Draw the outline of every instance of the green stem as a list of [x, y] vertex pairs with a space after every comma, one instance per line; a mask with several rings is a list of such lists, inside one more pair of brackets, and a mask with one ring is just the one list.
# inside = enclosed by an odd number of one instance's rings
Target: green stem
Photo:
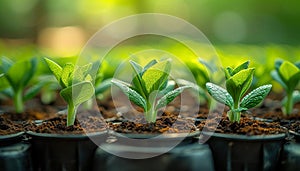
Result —
[[17, 113], [20, 113], [24, 112], [24, 108], [23, 99], [22, 92], [21, 90], [17, 90], [17, 92], [16, 90], [13, 98], [15, 109]]
[[68, 105], [68, 109], [67, 120], [67, 126], [71, 126], [74, 125], [75, 120], [76, 116], [77, 107], [72, 105]]
[[237, 109], [239, 109], [239, 101], [236, 101], [234, 104], [233, 110], [232, 108], [231, 110], [227, 112], [227, 115], [230, 121], [233, 122], [238, 122], [239, 124], [240, 120], [240, 118], [241, 112]]
[[284, 106], [285, 106], [284, 114], [287, 115], [291, 114], [293, 109], [293, 92], [289, 92], [287, 95], [287, 100]]
[[241, 112], [240, 112], [237, 110], [234, 109], [227, 112], [228, 117], [231, 122], [238, 122], [239, 123], [240, 122], [240, 118]]
[[156, 122], [157, 112], [155, 109], [155, 96], [150, 96], [148, 101], [147, 102], [147, 110], [145, 112], [145, 117], [147, 121], [148, 122], [152, 123]]
[[156, 121], [156, 115], [157, 115], [155, 110], [150, 110], [146, 112], [146, 118], [147, 122], [151, 123], [155, 123]]

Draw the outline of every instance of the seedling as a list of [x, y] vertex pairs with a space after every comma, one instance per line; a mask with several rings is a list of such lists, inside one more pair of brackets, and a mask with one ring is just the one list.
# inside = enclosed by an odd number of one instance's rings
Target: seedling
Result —
[[15, 112], [20, 113], [24, 112], [24, 102], [30, 99], [36, 95], [39, 91], [46, 83], [47, 82], [40, 82], [29, 88], [28, 87], [29, 82], [31, 81], [33, 77], [37, 67], [37, 62], [36, 58], [32, 58], [32, 59], [28, 61], [24, 61], [14, 62], [9, 59], [5, 57], [1, 58], [0, 72], [2, 72], [1, 77], [5, 77], [8, 88], [3, 89], [0, 93], [12, 99], [15, 107]]
[[175, 84], [174, 81], [168, 80], [169, 75], [171, 67], [170, 60], [164, 60], [159, 62], [156, 60], [151, 60], [144, 68], [140, 65], [133, 61], [129, 61], [135, 73], [131, 84], [115, 79], [111, 80], [113, 84], [120, 88], [129, 99], [131, 101], [138, 106], [142, 107], [144, 109], [144, 113], [146, 121], [152, 123], [156, 121], [157, 114], [157, 110], [165, 106], [175, 99], [175, 98], [187, 88], [191, 86], [184, 86], [174, 89]]
[[103, 97], [103, 93], [111, 86], [111, 78], [106, 78], [104, 77], [102, 72], [98, 71], [96, 78], [95, 85], [95, 96], [99, 99], [101, 99]]
[[67, 126], [70, 126], [74, 124], [76, 116], [77, 109], [79, 105], [88, 100], [93, 96], [95, 91], [93, 86], [91, 82], [92, 79], [90, 75], [88, 74], [92, 67], [92, 64], [88, 64], [80, 67], [76, 67], [72, 64], [68, 63], [66, 64], [62, 67], [53, 61], [47, 58], [45, 58], [45, 60], [49, 68], [55, 77], [62, 88], [60, 92], [61, 97], [66, 101], [68, 105], [67, 122]]
[[254, 72], [254, 68], [248, 68], [249, 60], [235, 68], [228, 67], [224, 69], [226, 80], [226, 90], [212, 83], [206, 83], [206, 86], [209, 93], [215, 100], [228, 106], [231, 109], [227, 113], [228, 118], [232, 122], [239, 122], [240, 120], [241, 112], [247, 110], [256, 106], [261, 103], [261, 102], [267, 95], [270, 91], [273, 85], [264, 85], [259, 87], [252, 91], [244, 97], [243, 97], [249, 88], [252, 82]]
[[[105, 79], [102, 73], [103, 72], [98, 71], [97, 75], [96, 76], [95, 87], [94, 85], [95, 89], [95, 97], [99, 100], [103, 99], [105, 91], [111, 86], [111, 78], [107, 78]], [[92, 99], [90, 99], [83, 104], [83, 108], [89, 110], [93, 108], [93, 103]]]
[[300, 74], [300, 63], [296, 63], [296, 65], [293, 64], [287, 61], [277, 60], [275, 63], [275, 70], [272, 71], [271, 74], [274, 80], [275, 80], [285, 89], [287, 96], [282, 100], [283, 108], [283, 113], [286, 115], [290, 115], [292, 112], [294, 104], [300, 101], [300, 95], [298, 91], [294, 91], [299, 82]]
[[193, 90], [197, 92], [199, 94], [200, 102], [202, 100], [211, 106], [213, 106], [214, 105], [211, 100], [208, 93], [207, 92], [206, 83], [210, 81], [210, 77], [212, 77], [217, 81], [215, 82], [220, 83], [223, 81], [223, 77], [219, 75], [216, 74], [218, 74], [217, 70], [217, 66], [215, 65], [216, 61], [215, 62], [214, 58], [209, 61], [206, 61], [200, 58], [199, 57], [198, 62], [202, 65], [191, 63], [187, 64], [193, 75], [195, 79], [196, 83], [196, 84], [192, 82], [182, 79], [175, 80], [180, 84], [183, 85], [187, 85], [191, 86]]

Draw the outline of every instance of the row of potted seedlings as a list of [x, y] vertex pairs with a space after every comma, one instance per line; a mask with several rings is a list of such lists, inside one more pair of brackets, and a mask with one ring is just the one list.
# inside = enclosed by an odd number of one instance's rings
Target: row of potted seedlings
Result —
[[[45, 79], [32, 86], [28, 86], [37, 68], [37, 60], [34, 58], [29, 61], [13, 62], [6, 58], [1, 58], [1, 72], [0, 77], [6, 80], [10, 87], [0, 92], [4, 95], [11, 98], [15, 107], [15, 112], [3, 109], [0, 119], [0, 165], [7, 170], [117, 170], [121, 168], [127, 170], [150, 169], [163, 170], [275, 170], [279, 168], [283, 170], [291, 170], [298, 169], [297, 162], [300, 157], [297, 153], [299, 146], [292, 137], [299, 137], [299, 130], [298, 111], [293, 109], [294, 104], [298, 102], [300, 98], [299, 92], [295, 90], [299, 80], [299, 65], [284, 61], [275, 61], [275, 69], [271, 74], [273, 78], [281, 84], [286, 91], [287, 96], [282, 101], [282, 105], [274, 104], [272, 100], [264, 100], [271, 90], [272, 85], [263, 85], [249, 92], [254, 74], [254, 68], [249, 68], [249, 60], [234, 68], [230, 67], [224, 68], [225, 82], [225, 89], [213, 83], [195, 84], [182, 79], [170, 80], [171, 60], [153, 60], [143, 67], [134, 61], [130, 61], [134, 73], [131, 83], [116, 79], [101, 80], [101, 78], [93, 78], [91, 73], [98, 67], [100, 63], [93, 63], [82, 66], [75, 66], [69, 62], [62, 66], [45, 57], [44, 61], [56, 79], [61, 88], [59, 94], [68, 108], [57, 113], [58, 109], [52, 110], [43, 116], [27, 117], [31, 113], [24, 109], [24, 102], [38, 95], [42, 97], [41, 89], [46, 86], [53, 85], [53, 79]], [[201, 110], [205, 106], [201, 103], [197, 119], [180, 114], [180, 95], [187, 91], [192, 99], [195, 92], [206, 99], [212, 110]], [[132, 103], [134, 110], [128, 106], [122, 106], [128, 111], [123, 113], [117, 111], [113, 102], [109, 97], [104, 101], [96, 102], [100, 105], [93, 105], [92, 97], [104, 92], [111, 85], [116, 86]], [[19, 151], [14, 153], [17, 164], [12, 164], [13, 160], [7, 160], [14, 150]], [[128, 119], [124, 117], [127, 112], [135, 119]], [[226, 105], [224, 113], [222, 109], [222, 104]], [[273, 115], [281, 112], [281, 115]]]

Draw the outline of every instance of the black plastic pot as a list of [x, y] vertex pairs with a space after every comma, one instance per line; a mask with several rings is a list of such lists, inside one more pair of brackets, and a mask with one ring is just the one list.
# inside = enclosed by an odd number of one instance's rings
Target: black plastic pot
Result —
[[283, 150], [281, 160], [281, 165], [280, 170], [285, 171], [296, 171], [300, 170], [300, 145], [299, 143], [295, 143], [291, 142], [292, 143], [287, 143], [283, 146]]
[[67, 170], [74, 171], [87, 171], [92, 169], [92, 164], [94, 153], [98, 146], [105, 141], [107, 136], [106, 132], [102, 132], [85, 135], [72, 135], [50, 134], [36, 133], [32, 132], [28, 132], [28, 134], [31, 138], [32, 147], [33, 159], [34, 170], [49, 171], [63, 171]]
[[300, 142], [300, 134], [293, 131], [289, 131], [290, 133], [296, 141], [296, 142]]
[[125, 145], [140, 147], [165, 147], [183, 145], [190, 144], [194, 142], [196, 142], [195, 141], [194, 137], [198, 136], [200, 134], [199, 130], [191, 133], [177, 133], [157, 134], [132, 134], [128, 133], [128, 134], [124, 133], [110, 132], [109, 137], [109, 139], [113, 139], [114, 143], [114, 144]]
[[[285, 139], [285, 134], [272, 135], [260, 136], [253, 136], [239, 135], [225, 134], [215, 133], [208, 139], [208, 143], [212, 151], [215, 163], [215, 167], [217, 171], [256, 171], [261, 170], [266, 171], [270, 170], [271, 171], [276, 170], [278, 167], [281, 149]], [[211, 135], [204, 132], [204, 136]]]
[[[165, 152], [165, 147], [144, 147], [126, 146], [114, 144], [108, 144], [103, 146], [102, 146], [105, 150], [98, 148], [95, 154], [93, 171], [120, 171], [118, 170], [127, 171], [154, 171], [164, 171], [168, 170], [177, 171], [199, 171], [197, 170], [213, 171], [214, 169], [212, 154], [208, 145], [193, 144], [189, 144], [183, 145], [176, 147], [169, 151]], [[108, 152], [120, 154], [133, 154], [137, 156], [145, 156], [145, 152], [148, 155], [153, 155], [154, 157], [142, 159], [131, 159], [117, 156]], [[104, 151], [106, 150], [110, 152]]]
[[24, 132], [20, 132], [18, 133], [7, 135], [1, 135], [0, 138], [0, 147], [11, 145], [13, 145], [13, 144], [21, 142], [22, 138], [23, 140]]
[[9, 145], [11, 146], [0, 147], [0, 165], [1, 171], [31, 171], [33, 170], [32, 166], [31, 157], [31, 146], [30, 144], [22, 143], [16, 143], [18, 144]]

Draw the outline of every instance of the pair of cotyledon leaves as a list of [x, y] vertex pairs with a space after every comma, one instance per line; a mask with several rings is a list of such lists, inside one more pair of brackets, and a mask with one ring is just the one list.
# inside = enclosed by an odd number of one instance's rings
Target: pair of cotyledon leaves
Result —
[[248, 90], [251, 85], [253, 77], [254, 72], [254, 68], [248, 68], [249, 64], [249, 60], [234, 68], [228, 67], [224, 69], [226, 80], [226, 90], [212, 83], [207, 83], [206, 85], [208, 91], [214, 99], [230, 107], [231, 110], [237, 110], [241, 111], [249, 109], [258, 105], [266, 96], [270, 91], [273, 85], [264, 85], [257, 88], [252, 91], [243, 98], [242, 98]]
[[66, 64], [62, 67], [53, 61], [47, 58], [44, 59], [47, 63], [50, 69], [62, 88], [60, 92], [60, 94], [63, 98], [68, 104], [68, 105], [77, 106], [84, 102], [88, 100], [93, 96], [95, 91], [93, 86], [91, 82], [92, 79], [90, 75], [88, 74], [92, 67], [92, 64], [88, 64], [80, 67], [74, 67], [74, 65], [69, 63]]
[[[0, 68], [0, 79], [6, 79], [1, 81], [0, 90], [1, 88], [2, 93], [9, 97], [11, 97], [15, 96], [17, 92], [22, 92], [23, 97], [23, 101], [29, 100], [30, 99], [35, 96], [44, 85], [48, 83], [47, 81], [39, 82], [33, 86], [29, 88], [27, 87], [29, 83], [32, 79], [36, 71], [37, 67], [37, 59], [33, 58], [29, 60], [14, 62], [9, 59], [5, 57], [2, 57], [0, 63], [1, 61]], [[26, 87], [26, 92], [25, 90]]]
[[160, 108], [165, 106], [175, 99], [179, 94], [183, 92], [183, 90], [191, 86], [184, 86], [174, 89], [175, 84], [174, 81], [169, 81], [168, 79], [171, 67], [170, 60], [166, 60], [159, 62], [156, 60], [151, 60], [144, 68], [140, 65], [133, 61], [129, 61], [135, 73], [131, 84], [115, 79], [111, 82], [121, 89], [132, 102], [141, 107], [146, 111], [149, 111], [152, 106], [148, 106], [150, 100], [154, 98], [150, 97], [153, 96], [160, 99], [154, 104], [154, 110], [158, 110]]

